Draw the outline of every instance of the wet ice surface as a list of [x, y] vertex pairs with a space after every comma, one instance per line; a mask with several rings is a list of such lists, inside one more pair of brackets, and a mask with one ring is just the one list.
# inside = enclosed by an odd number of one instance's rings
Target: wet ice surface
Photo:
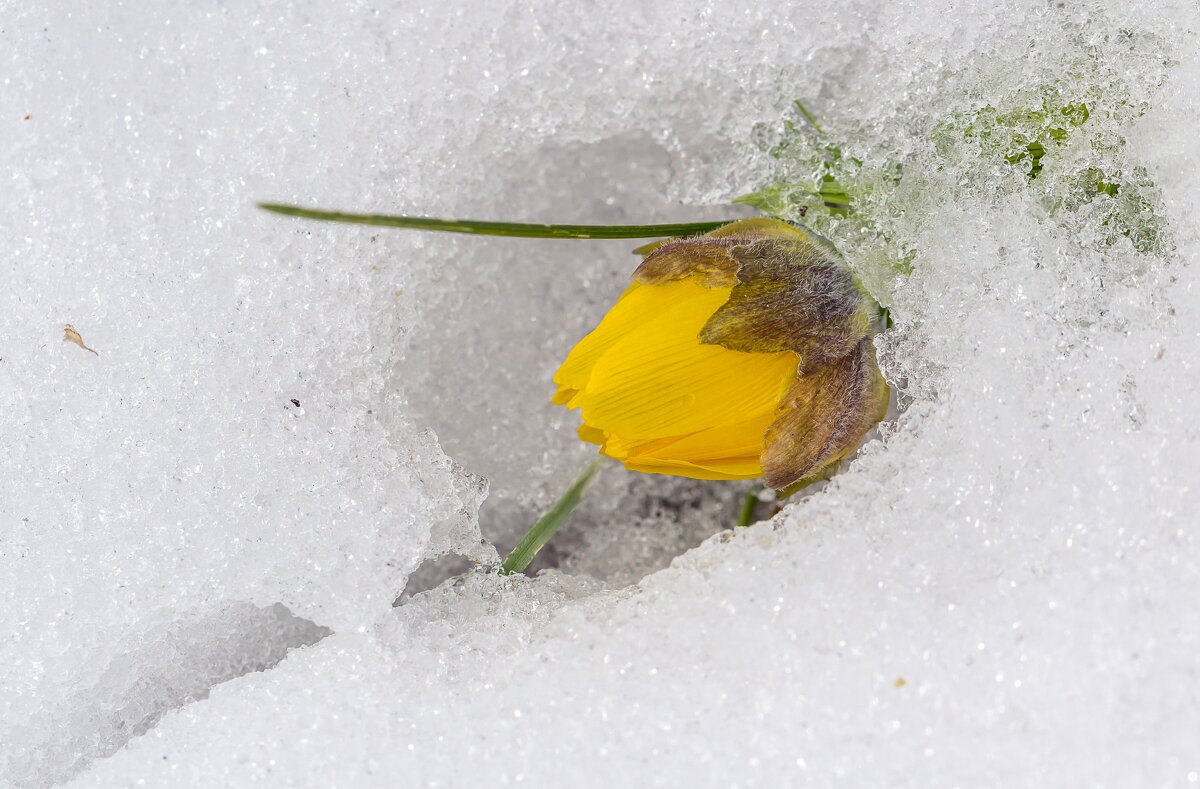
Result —
[[[0, 21], [7, 191], [0, 324], [0, 519], [0, 784], [77, 786], [499, 784], [827, 785], [1184, 785], [1197, 780], [1197, 654], [1196, 424], [1200, 170], [1195, 95], [1200, 83], [1194, 8], [1006, 3], [972, 13], [928, 3], [698, 11], [667, 3], [586, 17], [556, 4], [448, 8], [246, 4], [236, 10], [6, 10]], [[795, 97], [806, 97], [861, 165], [869, 233], [849, 224], [828, 229], [897, 319], [878, 345], [905, 409], [833, 483], [769, 523], [686, 550], [729, 526], [742, 488], [609, 473], [547, 561], [562, 567], [530, 581], [471, 574], [392, 606], [421, 562], [448, 549], [487, 560], [476, 524], [503, 550], [588, 459], [571, 415], [547, 404], [553, 367], [615, 297], [633, 263], [627, 245], [461, 239], [301, 223], [254, 212], [253, 199], [516, 219], [652, 221], [723, 216], [722, 203], [800, 165], [764, 153]], [[1020, 127], [1042, 103], [1089, 102], [1088, 126], [1052, 147], [1034, 181], [978, 133], [986, 106]], [[1083, 195], [1079, 174], [1094, 166], [1120, 187], [1120, 201]], [[886, 256], [910, 256], [911, 277], [890, 276]], [[61, 340], [69, 322], [98, 356]]]

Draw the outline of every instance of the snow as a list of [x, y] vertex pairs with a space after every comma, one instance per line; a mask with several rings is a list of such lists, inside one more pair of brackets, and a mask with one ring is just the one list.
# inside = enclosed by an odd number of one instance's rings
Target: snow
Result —
[[[0, 11], [5, 247], [0, 269], [0, 784], [93, 786], [667, 785], [1187, 785], [1198, 781], [1200, 544], [1196, 538], [1200, 303], [1199, 55], [1195, 4], [999, 2], [985, 9], [924, 0], [811, 7], [620, 2], [612, 10], [552, 3], [390, 4], [296, 2], [204, 6], [8, 7]], [[860, 221], [817, 221], [891, 310], [897, 326], [877, 341], [884, 370], [899, 392], [899, 412], [836, 479], [755, 528], [727, 532], [745, 487], [606, 472], [529, 580], [469, 569], [496, 558], [588, 460], [571, 414], [548, 404], [552, 369], [620, 292], [636, 244], [459, 238], [300, 222], [256, 211], [260, 198], [340, 208], [551, 221], [667, 221], [747, 215], [728, 200], [780, 178], [809, 178], [809, 143], [778, 148], [793, 99], [804, 98], [848, 155], [837, 174], [860, 196]], [[1048, 150], [1038, 177], [1003, 157], [1046, 100], [1050, 113], [1086, 101], [1091, 116]], [[1099, 198], [1093, 168], [1120, 190]], [[62, 338], [69, 323], [95, 354]]]

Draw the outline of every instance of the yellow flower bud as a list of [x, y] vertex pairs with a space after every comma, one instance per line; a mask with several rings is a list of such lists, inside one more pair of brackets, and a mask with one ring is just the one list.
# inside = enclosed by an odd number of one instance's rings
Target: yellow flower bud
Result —
[[776, 490], [819, 476], [852, 451], [887, 411], [888, 389], [877, 367], [870, 337], [877, 307], [838, 257], [784, 221], [761, 218], [737, 221], [701, 236], [669, 241], [654, 247], [634, 274], [632, 282], [598, 326], [576, 345], [556, 374], [554, 403], [581, 410], [583, 422], [578, 435], [633, 470], [703, 479], [749, 479], [762, 477]]

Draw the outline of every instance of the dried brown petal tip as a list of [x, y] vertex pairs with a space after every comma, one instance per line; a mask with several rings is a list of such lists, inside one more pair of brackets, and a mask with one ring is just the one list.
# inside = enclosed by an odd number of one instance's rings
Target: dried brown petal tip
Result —
[[762, 462], [766, 481], [773, 489], [782, 490], [797, 482], [814, 477], [853, 451], [864, 434], [886, 414], [889, 395], [888, 387], [878, 368], [871, 339], [863, 338], [854, 350], [839, 360], [798, 376], [777, 408], [778, 416], [765, 432]]
[[870, 302], [845, 264], [828, 256], [808, 239], [798, 235], [794, 240], [759, 241], [736, 248], [731, 252], [738, 262], [737, 281], [728, 301], [716, 312], [705, 326], [701, 336], [703, 342], [745, 352], [797, 351], [806, 369], [845, 356], [870, 331], [872, 312]]
[[635, 271], [633, 279], [644, 284], [655, 285], [686, 279], [695, 279], [707, 287], [726, 287], [735, 284], [738, 264], [730, 253], [729, 244], [702, 237], [697, 239], [682, 239], [664, 243], [648, 255]]

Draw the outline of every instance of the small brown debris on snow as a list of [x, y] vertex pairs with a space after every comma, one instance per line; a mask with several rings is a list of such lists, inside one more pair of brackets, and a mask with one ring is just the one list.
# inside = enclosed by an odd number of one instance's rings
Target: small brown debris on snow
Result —
[[86, 345], [80, 333], [76, 330], [74, 326], [70, 324], [66, 324], [64, 328], [64, 341], [76, 344], [77, 346], [98, 356], [98, 352]]

